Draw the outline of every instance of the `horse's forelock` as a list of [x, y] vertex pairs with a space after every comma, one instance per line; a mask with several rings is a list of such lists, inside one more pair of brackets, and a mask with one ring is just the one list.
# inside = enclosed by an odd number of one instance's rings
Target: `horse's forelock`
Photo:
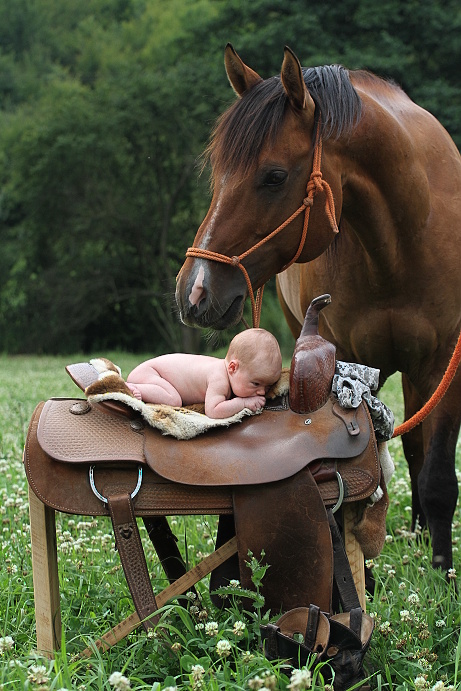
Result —
[[[275, 141], [282, 125], [288, 100], [279, 76], [276, 76], [258, 83], [223, 113], [216, 123], [209, 146], [205, 152], [205, 161], [210, 160], [214, 178], [224, 173], [246, 175], [258, 157], [264, 144]], [[360, 118], [361, 101], [350, 81], [348, 70], [338, 65], [303, 69], [303, 74], [306, 85], [316, 105], [316, 116], [321, 115], [322, 134], [323, 138], [338, 137], [345, 132], [350, 131]]]
[[279, 77], [272, 77], [257, 84], [246, 94], [235, 102], [218, 120], [214, 129], [210, 143], [205, 153], [211, 163], [214, 177], [223, 173], [233, 174], [237, 172], [243, 176], [247, 174], [252, 164], [258, 157], [265, 142], [271, 143], [276, 137], [280, 129], [284, 117], [287, 99]]

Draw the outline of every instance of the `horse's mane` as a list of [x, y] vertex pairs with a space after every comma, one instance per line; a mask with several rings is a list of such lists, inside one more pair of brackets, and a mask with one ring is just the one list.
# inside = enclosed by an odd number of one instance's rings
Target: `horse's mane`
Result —
[[[222, 171], [247, 173], [251, 165], [257, 158], [264, 144], [274, 142], [282, 124], [288, 100], [279, 76], [275, 76], [259, 82], [229, 108], [218, 120], [205, 154], [211, 161], [214, 173], [218, 174]], [[315, 113], [316, 121], [321, 115], [321, 133], [323, 138], [338, 137], [350, 131], [361, 117], [361, 101], [351, 82], [348, 70], [339, 65], [317, 67], [303, 69], [303, 75], [307, 88], [315, 103]]]

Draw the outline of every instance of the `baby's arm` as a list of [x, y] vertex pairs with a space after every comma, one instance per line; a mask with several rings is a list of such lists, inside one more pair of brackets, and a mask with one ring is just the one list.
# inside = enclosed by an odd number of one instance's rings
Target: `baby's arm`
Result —
[[226, 395], [218, 390], [214, 387], [210, 386], [206, 392], [205, 403], [205, 413], [208, 417], [216, 419], [230, 417], [238, 413], [246, 408], [255, 411], [262, 409], [265, 404], [265, 397], [257, 395], [245, 398], [238, 397], [227, 399]]

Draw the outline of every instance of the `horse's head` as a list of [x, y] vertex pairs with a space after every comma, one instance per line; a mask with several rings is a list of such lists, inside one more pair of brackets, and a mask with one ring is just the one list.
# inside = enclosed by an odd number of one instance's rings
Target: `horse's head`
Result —
[[[324, 205], [314, 205], [310, 214], [310, 222], [307, 240], [301, 244], [305, 219], [303, 203], [307, 196], [306, 189], [312, 168], [317, 115], [315, 103], [306, 86], [299, 61], [290, 49], [286, 48], [280, 77], [265, 80], [244, 64], [229, 44], [225, 52], [225, 64], [228, 77], [239, 99], [219, 120], [208, 151], [213, 173], [214, 192], [210, 208], [196, 235], [193, 246], [178, 276], [176, 296], [182, 320], [187, 324], [220, 329], [237, 323], [241, 318], [246, 297], [289, 264], [296, 256], [298, 261], [309, 261], [323, 252], [333, 239], [334, 231], [324, 214]], [[297, 216], [279, 232], [273, 233], [297, 210]], [[335, 197], [341, 193], [340, 187], [334, 190]], [[266, 243], [258, 244], [270, 235]]]

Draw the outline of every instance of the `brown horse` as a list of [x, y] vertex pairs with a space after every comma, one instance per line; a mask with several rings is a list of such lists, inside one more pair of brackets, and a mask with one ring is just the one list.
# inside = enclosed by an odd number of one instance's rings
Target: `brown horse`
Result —
[[[314, 296], [330, 292], [333, 302], [321, 315], [320, 333], [336, 345], [338, 358], [380, 368], [382, 384], [395, 370], [402, 373], [406, 419], [416, 412], [437, 388], [456, 344], [461, 325], [461, 159], [455, 144], [434, 117], [411, 101], [400, 88], [364, 71], [350, 72], [339, 66], [302, 69], [296, 56], [286, 48], [280, 77], [264, 79], [244, 64], [231, 46], [226, 46], [225, 61], [228, 77], [239, 98], [218, 121], [208, 152], [213, 170], [214, 192], [210, 208], [178, 277], [176, 299], [185, 324], [222, 329], [240, 321], [245, 299], [276, 273], [282, 309], [294, 335], [298, 336], [308, 304]], [[452, 565], [451, 525], [458, 493], [455, 471], [455, 451], [461, 419], [461, 375], [459, 371], [444, 398], [425, 421], [402, 438], [412, 480], [413, 521], [429, 527], [433, 546], [433, 564], [448, 570]], [[321, 155], [321, 174], [309, 175]], [[334, 198], [332, 214], [324, 203]], [[306, 242], [301, 240], [308, 218]]]

